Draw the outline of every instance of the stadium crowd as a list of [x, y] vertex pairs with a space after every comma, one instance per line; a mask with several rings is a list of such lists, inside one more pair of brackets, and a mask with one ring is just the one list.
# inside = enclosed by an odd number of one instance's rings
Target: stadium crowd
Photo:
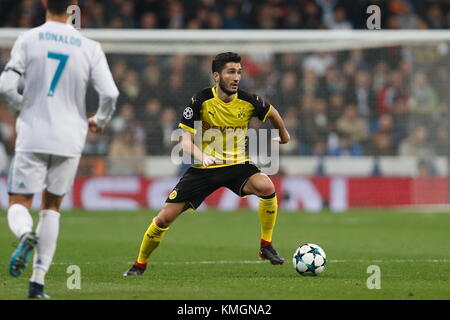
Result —
[[[398, 47], [330, 52], [288, 53], [269, 56], [243, 55], [244, 73], [241, 88], [265, 97], [280, 111], [291, 133], [291, 142], [280, 149], [284, 154], [310, 156], [331, 156], [352, 155], [386, 156], [403, 155], [417, 156], [425, 161], [436, 155], [446, 155], [449, 145], [448, 122], [450, 72], [448, 66], [450, 48], [445, 43], [437, 46]], [[175, 55], [124, 55], [112, 54], [107, 56], [120, 93], [116, 114], [104, 135], [88, 135], [84, 156], [109, 156], [109, 174], [137, 174], [145, 172], [142, 157], [149, 155], [169, 155], [173, 144], [170, 139], [172, 131], [177, 127], [181, 113], [193, 94], [212, 83], [210, 67], [212, 56]], [[210, 22], [214, 12], [220, 15], [218, 28], [323, 28], [326, 24], [322, 14], [332, 4], [350, 9], [344, 5], [347, 1], [320, 0], [314, 1], [189, 1], [189, 8], [186, 1], [124, 1], [120, 0], [106, 1], [79, 1], [89, 9], [82, 20], [85, 27], [189, 28], [193, 27], [208, 28], [208, 23], [200, 23], [204, 18]], [[427, 27], [447, 27], [446, 1], [413, 1], [399, 0], [395, 1], [350, 1], [363, 6], [370, 2], [386, 6], [400, 22], [412, 19], [400, 19], [399, 8], [407, 4], [419, 21], [431, 23]], [[14, 115], [0, 100], [0, 160], [12, 154], [14, 138]], [[29, 8], [29, 16], [20, 15], [6, 21], [5, 25], [12, 26], [10, 21], [19, 21], [18, 26], [34, 25], [39, 15], [29, 1], [13, 1], [14, 5]], [[96, 95], [90, 90], [87, 100], [88, 112], [97, 107]], [[245, 6], [259, 12], [257, 20], [244, 19]], [[442, 19], [425, 19], [434, 6], [438, 6]], [[0, 68], [4, 67], [9, 58], [9, 49], [0, 52]], [[242, 19], [224, 19], [232, 7]], [[282, 14], [287, 7], [288, 17], [269, 19], [264, 15]], [[357, 16], [351, 15], [347, 27], [358, 27]], [[289, 18], [293, 10], [289, 10], [290, 6], [297, 6], [298, 20]], [[314, 10], [318, 12], [316, 24], [307, 15]], [[420, 16], [415, 12], [426, 3], [425, 16]], [[147, 13], [159, 18], [155, 20], [145, 18]], [[174, 13], [179, 11], [181, 16], [177, 24]], [[298, 21], [289, 26], [283, 25], [287, 21]], [[392, 26], [389, 17], [385, 17], [387, 25]], [[3, 10], [9, 2], [2, 1]], [[259, 123], [255, 121], [250, 125], [258, 127]], [[402, 22], [399, 26], [412, 27]]]
[[[164, 1], [155, 0], [78, 0], [82, 14], [82, 28], [135, 28], [216, 29], [365, 29], [367, 16], [366, 10], [369, 5], [375, 4], [381, 8], [381, 28], [386, 29], [441, 29], [450, 27], [450, 3], [445, 0], [284, 0], [171, 0]], [[0, 5], [0, 27], [22, 27], [27, 28], [41, 24], [44, 20], [44, 8], [35, 5], [41, 1], [31, 0], [1, 0]]]

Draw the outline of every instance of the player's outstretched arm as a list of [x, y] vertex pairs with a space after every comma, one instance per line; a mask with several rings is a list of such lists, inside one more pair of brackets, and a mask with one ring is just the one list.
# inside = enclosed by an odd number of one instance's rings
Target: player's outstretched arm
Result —
[[279, 135], [280, 133], [279, 142], [281, 144], [285, 144], [289, 142], [290, 138], [289, 132], [288, 131], [285, 125], [283, 120], [280, 115], [278, 111], [272, 106], [267, 117], [269, 118], [271, 123], [274, 128], [279, 129]]
[[184, 152], [189, 155], [194, 157], [196, 159], [201, 162], [204, 167], [207, 167], [217, 162], [219, 160], [214, 157], [204, 153], [193, 143], [194, 138], [194, 134], [191, 133], [187, 131], [185, 131], [182, 136], [181, 138], [181, 142], [183, 151]]
[[104, 53], [99, 44], [98, 44], [93, 58], [92, 67], [91, 78], [94, 89], [99, 93], [99, 107], [95, 115], [88, 120], [89, 128], [92, 132], [97, 133], [102, 131], [105, 126], [110, 120], [116, 108], [116, 104], [119, 94], [119, 92], [115, 84]]

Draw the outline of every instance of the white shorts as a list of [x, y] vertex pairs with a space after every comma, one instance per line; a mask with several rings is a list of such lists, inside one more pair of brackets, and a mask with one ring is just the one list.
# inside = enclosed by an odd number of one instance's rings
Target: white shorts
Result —
[[28, 152], [17, 152], [11, 162], [8, 178], [8, 193], [13, 194], [32, 194], [40, 192], [45, 189], [50, 193], [55, 195], [62, 196], [69, 192], [72, 187], [77, 172], [80, 156], [76, 157], [66, 157], [54, 155]]

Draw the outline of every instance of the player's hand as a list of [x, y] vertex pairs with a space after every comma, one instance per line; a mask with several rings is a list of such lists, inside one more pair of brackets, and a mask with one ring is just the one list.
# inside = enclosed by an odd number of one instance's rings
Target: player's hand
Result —
[[288, 133], [283, 137], [278, 137], [271, 139], [274, 141], [280, 142], [278, 143], [280, 144], [284, 144], [288, 143], [290, 139], [290, 135]]
[[212, 156], [205, 154], [204, 154], [202, 158], [202, 165], [205, 167], [207, 167], [214, 164], [218, 161], [218, 159]]
[[102, 133], [103, 129], [101, 126], [99, 126], [94, 118], [95, 117], [92, 117], [88, 119], [88, 125], [90, 132], [95, 133]]

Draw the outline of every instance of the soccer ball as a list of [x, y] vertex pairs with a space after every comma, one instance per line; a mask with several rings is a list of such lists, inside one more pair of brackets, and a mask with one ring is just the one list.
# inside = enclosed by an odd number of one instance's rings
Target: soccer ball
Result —
[[293, 264], [295, 269], [300, 275], [307, 276], [316, 276], [323, 272], [326, 266], [326, 255], [322, 248], [315, 244], [309, 243], [301, 245], [297, 248], [293, 255]]

